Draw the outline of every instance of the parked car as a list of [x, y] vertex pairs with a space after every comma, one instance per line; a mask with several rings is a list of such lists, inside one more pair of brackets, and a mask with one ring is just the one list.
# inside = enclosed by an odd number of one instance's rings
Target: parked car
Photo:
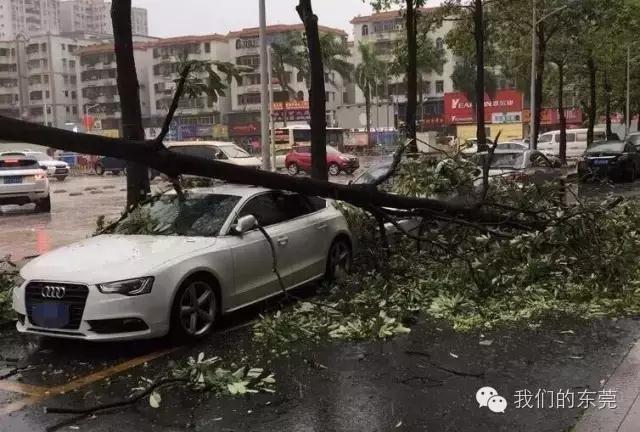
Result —
[[46, 173], [41, 167], [39, 163], [36, 159], [20, 155], [2, 155], [0, 158], [0, 205], [14, 204], [15, 205], [23, 205], [31, 203], [35, 204], [35, 211], [47, 213], [51, 211], [51, 204], [49, 186], [49, 181]]
[[101, 176], [108, 172], [114, 175], [118, 175], [121, 173], [125, 173], [126, 171], [127, 161], [112, 157], [99, 157], [95, 163], [94, 168], [96, 174]]
[[524, 151], [529, 149], [529, 145], [527, 143], [515, 141], [508, 141], [506, 142], [499, 142], [497, 146], [496, 145], [496, 150], [517, 150]]
[[[587, 150], [587, 129], [568, 129], [566, 135], [567, 139], [566, 156], [570, 158], [578, 158]], [[560, 131], [556, 130], [541, 134], [538, 139], [537, 149], [550, 156], [559, 156]], [[606, 140], [606, 131], [598, 128], [594, 130], [594, 141]]]
[[[170, 332], [183, 340], [201, 338], [207, 335], [222, 315], [281, 293], [281, 289], [272, 267], [270, 243], [257, 228], [259, 223], [274, 242], [279, 272], [287, 290], [318, 279], [340, 277], [350, 270], [352, 253], [352, 238], [345, 218], [332, 201], [264, 188], [226, 184], [218, 187], [185, 190], [186, 200], [181, 202], [173, 191], [138, 208], [116, 225], [112, 233], [93, 237], [41, 255], [22, 268], [21, 275], [25, 282], [13, 291], [13, 307], [18, 315], [17, 331], [56, 337], [100, 341], [161, 337]], [[140, 216], [157, 223], [139, 224]]]
[[640, 173], [640, 154], [635, 146], [629, 142], [617, 141], [604, 141], [596, 143], [586, 150], [583, 157], [578, 164], [578, 175], [581, 180], [585, 180], [595, 177], [607, 177], [613, 180], [620, 180], [634, 182]]
[[[544, 155], [543, 153], [537, 150], [498, 150], [497, 148], [493, 156], [492, 162], [490, 166], [489, 175], [491, 179], [499, 177], [509, 181], [515, 181], [520, 183], [535, 184], [543, 185], [545, 182], [561, 180], [565, 174], [558, 159]], [[473, 159], [480, 169], [484, 166], [484, 162], [488, 156], [488, 152], [480, 152]], [[480, 174], [474, 183], [477, 186], [482, 183], [482, 174]]]
[[[96, 174], [101, 176], [105, 174], [106, 172], [110, 172], [114, 175], [118, 175], [121, 173], [126, 174], [127, 165], [127, 161], [112, 157], [100, 157], [94, 165], [94, 170]], [[150, 167], [149, 171], [149, 179], [152, 180], [160, 174], [160, 172]]]
[[169, 150], [177, 153], [221, 161], [236, 165], [255, 168], [260, 168], [262, 164], [260, 159], [253, 156], [243, 149], [231, 142], [207, 141], [192, 141], [190, 142], [170, 142], [166, 144]]
[[[359, 162], [358, 158], [352, 155], [342, 153], [333, 147], [327, 145], [327, 164], [329, 172], [332, 176], [336, 176], [343, 172], [351, 174], [359, 168]], [[311, 172], [311, 147], [306, 145], [292, 147], [285, 159], [285, 164], [289, 174], [296, 175], [301, 171]]]
[[640, 151], [640, 132], [636, 132], [628, 135], [625, 141], [635, 146], [638, 151]]
[[[465, 141], [462, 145], [461, 147], [462, 153], [465, 154], [469, 155], [476, 154], [478, 151], [478, 139], [474, 137], [475, 138], [470, 138], [466, 140]], [[489, 137], [488, 136], [486, 141], [487, 145], [492, 145], [490, 144], [494, 141]]]
[[290, 149], [276, 149], [275, 152], [276, 163], [275, 166], [278, 170], [287, 168], [286, 167], [286, 157], [287, 155], [290, 151]]
[[64, 181], [70, 172], [69, 166], [66, 162], [55, 159], [43, 152], [25, 150], [23, 151], [13, 151], [0, 153], [0, 156], [21, 156], [36, 159], [42, 169], [46, 172], [48, 177], [54, 177], [59, 181]]

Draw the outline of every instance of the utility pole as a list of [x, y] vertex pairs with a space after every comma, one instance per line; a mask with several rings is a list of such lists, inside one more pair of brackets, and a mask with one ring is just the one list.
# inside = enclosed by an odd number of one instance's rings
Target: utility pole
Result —
[[533, 5], [532, 12], [532, 44], [531, 67], [531, 79], [530, 102], [530, 144], [529, 142], [530, 149], [537, 150], [537, 139], [535, 131], [535, 122], [536, 104], [535, 100], [536, 78], [536, 59], [537, 55], [536, 48], [536, 28], [538, 22], [536, 16], [536, 0], [531, 1]]
[[[270, 150], [271, 166], [271, 170], [275, 172], [277, 169], [276, 165], [275, 146], [275, 120], [272, 112], [273, 108], [274, 98], [274, 93], [272, 84], [273, 80], [272, 75], [272, 61], [271, 48], [269, 45], [267, 54], [268, 60], [268, 70], [269, 92], [269, 98], [270, 120], [271, 131]], [[286, 115], [286, 111], [283, 111], [283, 115]]]
[[266, 19], [266, 11], [265, 0], [259, 0], [259, 22], [260, 26], [259, 30], [260, 44], [260, 67], [261, 89], [261, 141], [262, 169], [266, 171], [271, 171], [271, 165], [269, 135], [269, 87], [271, 84], [268, 80], [268, 61], [267, 42]]
[[627, 78], [626, 99], [626, 105], [625, 128], [625, 139], [629, 135], [630, 129], [631, 116], [630, 109], [630, 67], [631, 63], [630, 52], [630, 46], [627, 46], [627, 75], [626, 80]]

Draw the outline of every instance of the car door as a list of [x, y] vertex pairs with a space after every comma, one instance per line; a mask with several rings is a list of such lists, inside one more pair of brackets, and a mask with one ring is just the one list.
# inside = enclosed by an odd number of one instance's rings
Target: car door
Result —
[[311, 151], [310, 147], [306, 146], [301, 146], [295, 150], [297, 154], [297, 158], [299, 162], [300, 168], [307, 172], [311, 171]]
[[[270, 244], [260, 230], [255, 229], [236, 236], [229, 237], [229, 246], [232, 256], [235, 287], [231, 296], [231, 309], [235, 308], [271, 295], [279, 290], [279, 284], [273, 269], [273, 260]], [[276, 245], [280, 242], [286, 242], [286, 228], [282, 223], [286, 218], [286, 214], [278, 206], [273, 192], [266, 192], [255, 196], [248, 200], [237, 213], [235, 219], [248, 215], [253, 215], [273, 240]], [[281, 253], [281, 248], [276, 248], [276, 256], [280, 265]]]

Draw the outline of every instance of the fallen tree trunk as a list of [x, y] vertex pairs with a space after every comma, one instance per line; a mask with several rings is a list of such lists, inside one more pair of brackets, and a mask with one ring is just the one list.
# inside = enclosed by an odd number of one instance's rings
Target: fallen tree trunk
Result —
[[373, 206], [400, 209], [411, 209], [433, 218], [454, 216], [458, 218], [485, 224], [499, 224], [503, 227], [527, 230], [541, 228], [545, 225], [541, 221], [527, 218], [516, 209], [509, 209], [503, 214], [489, 211], [480, 203], [470, 206], [427, 198], [414, 198], [379, 191], [375, 185], [343, 185], [315, 179], [289, 176], [176, 153], [168, 150], [160, 140], [134, 141], [73, 132], [0, 116], [0, 139], [11, 141], [20, 141], [85, 154], [110, 156], [130, 161], [154, 168], [174, 178], [181, 174], [193, 175], [217, 179], [239, 184], [253, 185], [276, 189], [280, 189], [344, 201], [359, 207], [369, 208]]

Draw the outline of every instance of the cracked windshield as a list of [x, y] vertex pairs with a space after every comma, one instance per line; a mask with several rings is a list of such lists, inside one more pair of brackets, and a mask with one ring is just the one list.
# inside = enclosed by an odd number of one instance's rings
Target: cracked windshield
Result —
[[0, 432], [43, 431], [390, 432], [640, 432], [640, 0], [0, 0]]

